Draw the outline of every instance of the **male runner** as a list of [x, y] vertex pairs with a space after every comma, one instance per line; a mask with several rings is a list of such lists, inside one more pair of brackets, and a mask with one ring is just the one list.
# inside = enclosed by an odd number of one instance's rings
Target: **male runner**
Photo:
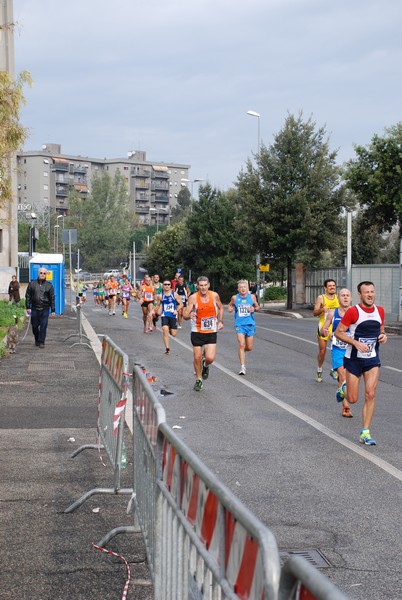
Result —
[[163, 340], [165, 345], [165, 354], [170, 354], [169, 339], [169, 333], [175, 338], [177, 334], [177, 318], [178, 310], [182, 309], [182, 303], [178, 294], [171, 289], [171, 283], [169, 279], [164, 279], [162, 285], [162, 292], [157, 298], [156, 312], [161, 315], [161, 320], [163, 336]]
[[[154, 305], [154, 309], [156, 306], [156, 299], [158, 295], [162, 294], [162, 285], [160, 281], [160, 277], [159, 274], [154, 274], [152, 277], [152, 281], [154, 288], [155, 296]], [[156, 324], [159, 318], [159, 315], [158, 315], [156, 310], [153, 311], [153, 316], [152, 321], [154, 331], [156, 328]]]
[[[332, 370], [338, 374], [338, 382], [339, 388], [336, 394], [337, 401], [343, 403], [342, 416], [348, 418], [354, 417], [353, 416], [346, 398], [346, 395], [343, 390], [343, 384], [346, 380], [346, 372], [344, 366], [344, 360], [347, 344], [332, 335], [331, 352], [332, 366]], [[327, 336], [331, 325], [333, 335], [341, 320], [351, 304], [351, 294], [349, 290], [345, 288], [340, 291], [338, 296], [340, 307], [333, 310], [328, 311], [324, 325], [320, 330], [320, 335]]]
[[216, 353], [217, 332], [223, 328], [223, 318], [224, 308], [217, 293], [209, 290], [210, 284], [209, 279], [205, 276], [201, 276], [197, 279], [198, 291], [190, 296], [187, 306], [183, 311], [183, 316], [185, 320], [191, 320], [191, 340], [193, 347], [194, 371], [195, 369], [196, 381], [194, 387], [194, 391], [201, 391], [203, 387], [202, 379], [207, 379], [209, 375], [209, 366], [213, 363]]
[[228, 306], [228, 312], [235, 312], [234, 328], [237, 335], [238, 345], [238, 354], [240, 362], [240, 368], [239, 375], [246, 376], [245, 353], [253, 349], [255, 326], [254, 312], [259, 310], [260, 308], [255, 295], [250, 293], [247, 280], [243, 279], [238, 281], [238, 293], [232, 297]]
[[384, 331], [385, 315], [383, 307], [375, 305], [375, 288], [373, 283], [369, 281], [362, 281], [357, 287], [360, 300], [359, 304], [348, 309], [334, 333], [336, 337], [347, 344], [344, 364], [346, 371], [346, 379], [347, 397], [350, 404], [358, 402], [360, 377], [363, 375], [365, 390], [364, 403], [362, 411], [362, 426], [359, 441], [367, 445], [376, 445], [375, 440], [371, 438], [370, 428], [375, 408], [375, 396], [379, 378], [379, 369], [381, 365], [379, 354], [379, 344], [387, 343], [387, 337]]
[[[327, 341], [332, 333], [330, 328], [327, 336], [320, 336], [320, 329], [323, 327], [327, 312], [339, 307], [339, 302], [336, 293], [336, 282], [332, 279], [326, 279], [323, 285], [324, 289], [324, 293], [318, 296], [313, 311], [313, 315], [320, 318], [319, 319], [317, 335], [318, 345], [317, 368], [317, 374], [316, 381], [320, 383], [322, 382], [322, 368], [325, 358], [327, 343]], [[330, 375], [335, 379], [337, 378], [332, 369]]]
[[177, 317], [178, 323], [178, 328], [180, 329], [182, 328], [183, 310], [187, 303], [187, 286], [184, 282], [184, 278], [181, 274], [178, 278], [178, 282], [176, 286], [175, 291], [180, 297], [182, 303], [182, 307], [178, 309], [178, 313]]

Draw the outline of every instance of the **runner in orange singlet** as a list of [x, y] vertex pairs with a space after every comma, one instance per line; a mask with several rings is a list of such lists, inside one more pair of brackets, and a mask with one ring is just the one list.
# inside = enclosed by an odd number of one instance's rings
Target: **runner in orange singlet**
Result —
[[224, 309], [219, 296], [217, 293], [209, 290], [210, 282], [206, 276], [201, 276], [197, 279], [198, 291], [190, 296], [187, 306], [183, 309], [183, 317], [186, 321], [191, 319], [191, 340], [193, 347], [194, 368], [196, 377], [196, 381], [194, 387], [194, 391], [201, 391], [203, 387], [202, 379], [207, 379], [209, 375], [209, 366], [213, 363], [216, 353], [217, 332], [223, 328], [223, 317]]
[[144, 281], [141, 286], [140, 293], [140, 303], [142, 308], [143, 316], [144, 329], [144, 333], [151, 332], [153, 331], [153, 325], [152, 321], [154, 308], [155, 293], [151, 278], [148, 273], [144, 277]]

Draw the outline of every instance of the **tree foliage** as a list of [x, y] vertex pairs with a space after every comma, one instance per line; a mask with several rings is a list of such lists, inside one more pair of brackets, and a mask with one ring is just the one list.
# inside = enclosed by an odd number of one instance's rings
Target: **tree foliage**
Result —
[[[337, 234], [341, 231], [340, 213], [344, 203], [344, 190], [342, 186], [340, 168], [335, 164], [336, 152], [329, 149], [329, 145], [324, 128], [317, 128], [311, 118], [304, 122], [300, 113], [297, 118], [291, 115], [287, 117], [283, 128], [275, 137], [273, 145], [269, 147], [262, 146], [260, 153], [256, 158], [256, 168], [249, 160], [246, 171], [239, 174], [238, 187], [244, 226], [250, 243], [256, 251], [270, 255], [275, 259], [286, 261], [289, 281], [291, 266], [298, 261], [314, 267], [323, 250], [334, 247]], [[288, 306], [292, 300], [288, 295]]]
[[157, 273], [162, 277], [167, 277], [172, 278], [182, 263], [179, 253], [180, 241], [185, 232], [185, 226], [183, 221], [167, 228], [166, 230], [158, 232], [153, 238], [149, 246], [146, 250], [146, 267], [150, 273]]
[[0, 207], [5, 206], [7, 202], [12, 202], [13, 196], [11, 182], [11, 174], [10, 161], [12, 156], [23, 144], [27, 138], [28, 130], [21, 125], [19, 121], [19, 115], [21, 107], [26, 103], [23, 94], [23, 88], [24, 84], [31, 84], [31, 78], [29, 73], [25, 71], [20, 74], [16, 81], [5, 71], [0, 71]]
[[[28, 223], [20, 222], [18, 224], [18, 252], [29, 252], [29, 234], [30, 226]], [[36, 243], [36, 252], [47, 253], [51, 252], [50, 242], [48, 236], [48, 231], [45, 227], [35, 226], [39, 231], [39, 238]]]
[[177, 198], [177, 205], [172, 208], [171, 213], [171, 223], [173, 224], [177, 223], [190, 214], [190, 209], [191, 203], [192, 201], [190, 192], [187, 187], [183, 187], [180, 191]]
[[378, 226], [380, 231], [391, 231], [393, 226], [398, 225], [400, 237], [402, 235], [402, 122], [388, 129], [384, 136], [374, 135], [368, 147], [360, 146], [355, 147], [357, 158], [348, 162], [345, 174], [345, 178], [349, 187], [353, 191], [364, 210], [365, 214], [364, 218], [368, 224]]
[[93, 178], [91, 195], [85, 199], [76, 194], [70, 195], [68, 227], [73, 227], [77, 229], [78, 237], [78, 246], [85, 262], [86, 270], [98, 271], [107, 268], [119, 267], [120, 263], [127, 260], [130, 236], [130, 214], [128, 206], [126, 185], [123, 177], [118, 172], [112, 179], [107, 172]]
[[194, 276], [207, 275], [213, 287], [218, 290], [229, 289], [236, 290], [236, 281], [240, 278], [254, 278], [255, 265], [255, 257], [242, 232], [242, 224], [239, 218], [237, 193], [234, 189], [227, 192], [222, 192], [208, 185], [200, 187], [199, 194], [199, 202], [194, 204], [193, 211], [186, 220], [185, 235], [181, 238], [180, 253], [184, 266], [192, 270]]

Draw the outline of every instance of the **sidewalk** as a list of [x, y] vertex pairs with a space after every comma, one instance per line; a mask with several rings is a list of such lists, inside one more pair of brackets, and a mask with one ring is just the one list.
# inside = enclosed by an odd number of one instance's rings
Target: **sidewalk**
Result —
[[[1, 511], [0, 524], [2, 543], [0, 566], [2, 577], [1, 599], [8, 600], [12, 598], [44, 600], [98, 600], [102, 598], [121, 599], [127, 575], [124, 561], [93, 548], [92, 543], [96, 543], [114, 527], [133, 524], [126, 512], [128, 496], [94, 495], [72, 514], [65, 514], [64, 509], [85, 492], [97, 487], [113, 488], [113, 473], [106, 456], [106, 468], [102, 466], [96, 450], [85, 450], [74, 459], [69, 459], [70, 453], [83, 444], [96, 442], [96, 432], [99, 366], [93, 350], [83, 345], [72, 345], [79, 340], [78, 335], [65, 341], [68, 336], [76, 333], [76, 318], [67, 308], [65, 316], [50, 319], [45, 349], [35, 347], [31, 330], [22, 341], [25, 330], [21, 333], [16, 354], [0, 360], [0, 413], [2, 468], [0, 490]], [[124, 556], [131, 566], [131, 579], [127, 599], [151, 600], [153, 596], [142, 534], [126, 534], [115, 537], [107, 548]], [[131, 465], [129, 461], [123, 474], [122, 487], [131, 487]], [[126, 442], [128, 459], [131, 451], [131, 439]]]
[[[284, 301], [283, 303], [266, 302], [264, 306], [261, 305], [261, 312], [265, 312], [269, 314], [275, 314], [279, 316], [283, 316], [291, 318], [314, 318], [312, 309], [299, 308], [295, 309], [286, 309], [286, 305]], [[387, 318], [385, 328], [386, 333], [390, 333], [398, 335], [402, 335], [402, 322], [387, 322]]]

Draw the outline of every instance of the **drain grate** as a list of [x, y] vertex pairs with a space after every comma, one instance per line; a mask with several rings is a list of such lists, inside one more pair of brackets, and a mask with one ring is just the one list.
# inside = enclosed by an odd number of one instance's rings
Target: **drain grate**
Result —
[[301, 550], [283, 550], [279, 551], [280, 559], [282, 565], [292, 556], [301, 556], [306, 560], [312, 565], [318, 568], [327, 568], [332, 567], [330, 563], [321, 552], [317, 549], [303, 549]]
[[28, 367], [28, 371], [32, 372], [43, 371], [60, 371], [75, 370], [75, 366], [74, 361], [63, 361], [61, 362], [53, 362], [49, 363], [35, 362], [29, 363]]

